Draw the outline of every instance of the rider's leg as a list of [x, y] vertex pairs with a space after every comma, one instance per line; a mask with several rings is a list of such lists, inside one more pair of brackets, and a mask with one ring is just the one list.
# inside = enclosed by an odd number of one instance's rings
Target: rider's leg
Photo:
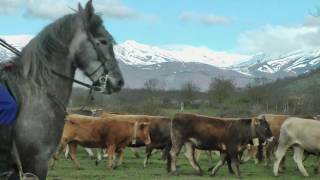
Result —
[[13, 140], [13, 124], [16, 118], [17, 110], [18, 110], [17, 105], [14, 99], [10, 94], [4, 87], [0, 85], [0, 143], [1, 141], [0, 150], [0, 175], [5, 173], [8, 171], [12, 170], [13, 166], [13, 160], [11, 152]]

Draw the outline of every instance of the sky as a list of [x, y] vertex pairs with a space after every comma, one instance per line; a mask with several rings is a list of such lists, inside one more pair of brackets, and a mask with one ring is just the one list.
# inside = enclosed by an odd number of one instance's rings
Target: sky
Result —
[[[261, 52], [276, 55], [287, 53], [296, 50], [306, 48], [320, 48], [320, 18], [314, 16], [320, 6], [320, 0], [92, 0], [96, 11], [102, 15], [105, 26], [119, 44], [127, 40], [133, 40], [145, 44], [167, 48], [195, 47], [207, 49], [213, 51], [233, 53], [247, 55], [253, 55]], [[35, 36], [46, 25], [65, 14], [72, 13], [72, 8], [76, 9], [79, 1], [83, 4], [87, 1], [79, 0], [0, 0], [0, 35], [16, 35], [25, 34]]]

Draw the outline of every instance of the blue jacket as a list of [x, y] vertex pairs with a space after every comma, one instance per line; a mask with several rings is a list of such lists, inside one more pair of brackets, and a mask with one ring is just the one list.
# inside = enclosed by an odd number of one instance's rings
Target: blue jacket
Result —
[[18, 106], [15, 100], [11, 95], [6, 88], [1, 85], [0, 86], [0, 125], [10, 125], [14, 123], [15, 122], [18, 110]]

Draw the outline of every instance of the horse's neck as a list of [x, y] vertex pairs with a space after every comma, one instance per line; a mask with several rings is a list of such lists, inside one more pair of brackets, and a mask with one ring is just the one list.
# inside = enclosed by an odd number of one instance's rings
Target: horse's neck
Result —
[[23, 77], [23, 67], [16, 67], [15, 72], [9, 72], [9, 80], [15, 82], [17, 87], [19, 90], [20, 98], [25, 98], [25, 96], [32, 96], [29, 98], [37, 98], [44, 95], [48, 95], [59, 101], [62, 105], [66, 106], [70, 97], [72, 88], [72, 84], [73, 82], [69, 80], [54, 74], [51, 70], [69, 77], [74, 78], [75, 74], [75, 68], [71, 62], [62, 62], [52, 65], [48, 63], [51, 73], [51, 78], [46, 81], [50, 81], [40, 85], [34, 82], [36, 80], [28, 77], [27, 78]]
[[[53, 75], [53, 82], [50, 86], [49, 84], [50, 91], [49, 89], [48, 92], [54, 95], [65, 105], [67, 104], [70, 96], [71, 95], [72, 87], [73, 82], [71, 80], [61, 77], [57, 75]], [[66, 76], [70, 78], [74, 78], [75, 74], [75, 68], [73, 67], [69, 67], [69, 68], [65, 70], [60, 69], [55, 69], [55, 71]], [[72, 66], [71, 64], [70, 66]]]

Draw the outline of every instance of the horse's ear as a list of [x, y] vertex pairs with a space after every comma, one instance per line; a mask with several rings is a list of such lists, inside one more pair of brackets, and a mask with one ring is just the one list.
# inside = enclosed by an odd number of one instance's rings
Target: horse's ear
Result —
[[85, 7], [85, 11], [86, 19], [89, 20], [91, 19], [94, 14], [94, 9], [92, 4], [92, 0], [89, 0], [86, 5]]
[[80, 14], [83, 14], [84, 12], [84, 10], [81, 4], [79, 2], [78, 4], [78, 10]]
[[260, 119], [259, 119], [255, 117], [252, 119], [254, 125], [257, 125], [255, 126], [260, 125]]

